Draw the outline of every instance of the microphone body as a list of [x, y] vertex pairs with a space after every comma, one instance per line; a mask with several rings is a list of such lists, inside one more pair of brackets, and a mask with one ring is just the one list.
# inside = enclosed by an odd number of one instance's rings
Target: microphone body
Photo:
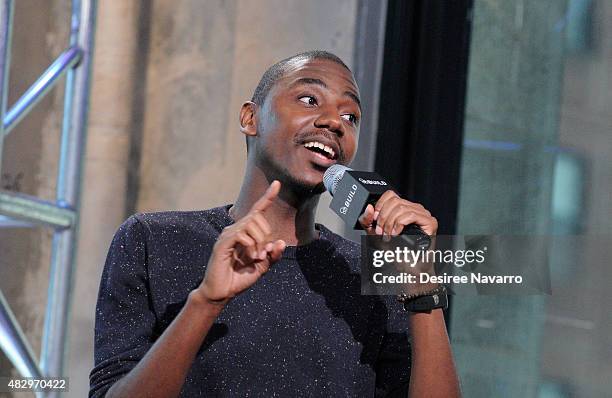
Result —
[[[354, 229], [364, 229], [359, 222], [359, 218], [369, 203], [375, 205], [379, 198], [388, 190], [394, 190], [391, 185], [375, 172], [357, 171], [341, 165], [336, 165], [329, 166], [324, 175], [324, 185], [333, 197], [330, 207], [343, 221]], [[431, 239], [415, 224], [406, 225], [401, 233], [408, 242], [413, 244], [416, 248], [425, 250], [430, 247]]]

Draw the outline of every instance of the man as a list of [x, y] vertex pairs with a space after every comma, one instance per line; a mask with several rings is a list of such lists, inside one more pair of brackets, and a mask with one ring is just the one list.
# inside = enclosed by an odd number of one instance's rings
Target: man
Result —
[[[359, 246], [314, 223], [314, 214], [322, 188], [323, 173], [332, 163], [349, 164], [355, 155], [361, 114], [358, 89], [349, 68], [333, 54], [317, 51], [300, 54], [277, 63], [264, 74], [251, 101], [244, 103], [240, 113], [240, 130], [247, 138], [247, 171], [238, 197], [234, 204], [200, 212], [171, 212], [134, 215], [121, 226], [110, 248], [101, 283], [96, 320], [96, 366], [91, 374], [91, 396], [124, 397], [222, 396], [407, 396], [416, 397], [459, 397], [459, 388], [441, 309], [423, 313], [404, 313], [394, 298], [360, 295], [359, 274]], [[387, 191], [374, 206], [369, 205], [359, 220], [369, 234], [398, 235], [407, 224], [416, 223], [429, 235], [436, 234], [437, 222], [426, 209]], [[408, 337], [412, 336], [412, 359]]]

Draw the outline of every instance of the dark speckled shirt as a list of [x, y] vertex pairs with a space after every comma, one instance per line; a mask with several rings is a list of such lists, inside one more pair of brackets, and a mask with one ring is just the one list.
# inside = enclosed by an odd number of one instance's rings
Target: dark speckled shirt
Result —
[[[208, 333], [187, 376], [181, 393], [181, 397], [340, 397], [407, 396], [410, 362], [407, 316], [391, 298], [361, 295], [359, 269], [360, 246], [332, 232], [322, 225], [316, 224], [321, 237], [307, 245], [286, 247], [281, 260], [253, 286], [229, 302]], [[203, 211], [151, 213], [132, 216], [119, 229], [112, 242], [102, 276], [96, 312], [95, 341], [95, 366], [90, 375], [90, 397], [102, 397], [111, 386], [134, 367], [174, 319], [186, 301], [188, 294], [200, 284], [214, 244], [222, 229], [233, 222], [228, 213], [229, 205]]]

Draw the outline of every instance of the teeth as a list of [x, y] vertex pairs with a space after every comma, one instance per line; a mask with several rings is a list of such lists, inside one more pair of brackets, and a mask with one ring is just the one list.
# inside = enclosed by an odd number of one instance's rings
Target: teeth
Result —
[[304, 144], [304, 147], [308, 148], [315, 147], [321, 149], [330, 155], [331, 159], [335, 157], [335, 151], [330, 147], [323, 144], [319, 142], [314, 141], [312, 142], [308, 142]]

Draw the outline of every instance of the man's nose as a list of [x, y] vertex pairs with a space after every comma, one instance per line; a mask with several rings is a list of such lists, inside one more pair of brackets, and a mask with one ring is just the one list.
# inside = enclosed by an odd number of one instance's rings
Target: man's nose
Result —
[[325, 128], [337, 134], [338, 136], [342, 137], [344, 134], [342, 119], [340, 115], [337, 111], [330, 109], [323, 109], [322, 107], [320, 116], [315, 120], [315, 126], [318, 128]]

